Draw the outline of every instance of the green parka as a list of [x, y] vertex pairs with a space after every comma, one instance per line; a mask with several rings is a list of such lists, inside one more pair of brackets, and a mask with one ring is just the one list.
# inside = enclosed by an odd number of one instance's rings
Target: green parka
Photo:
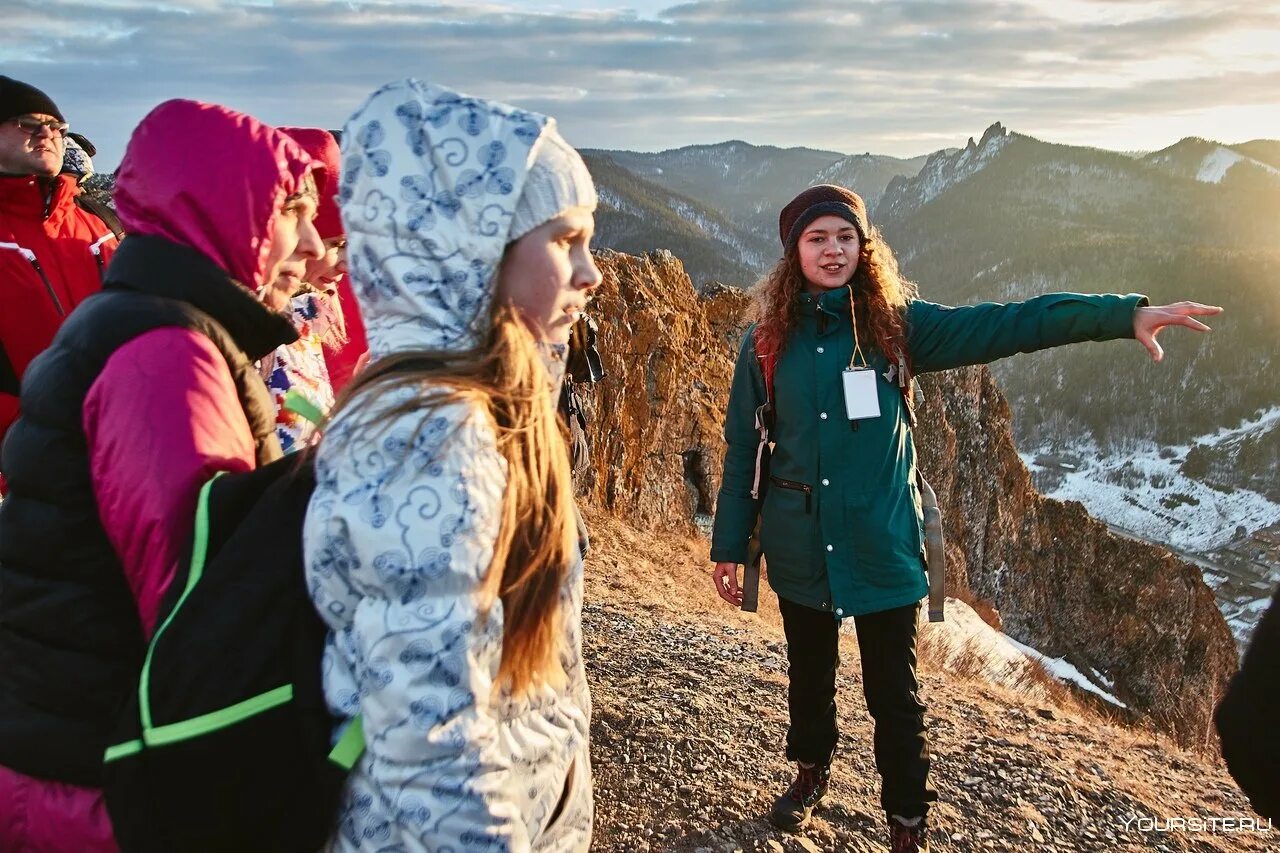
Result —
[[[856, 430], [845, 417], [841, 373], [849, 363], [853, 348], [848, 289], [799, 295], [796, 324], [776, 365], [774, 380], [775, 423], [772, 432], [771, 482], [761, 485], [761, 499], [751, 498], [758, 438], [754, 412], [765, 400], [765, 386], [753, 346], [754, 326], [748, 329], [737, 360], [725, 423], [727, 448], [713, 531], [711, 560], [745, 563], [750, 534], [761, 512], [761, 545], [767, 564], [769, 582], [778, 595], [799, 604], [832, 612], [837, 619], [887, 610], [921, 600], [926, 594], [921, 501], [916, 482], [916, 455], [900, 389], [887, 375], [888, 359], [860, 343], [876, 376], [881, 417], [858, 421]], [[1057, 293], [1017, 303], [949, 307], [915, 299], [907, 307], [908, 346], [915, 374], [989, 362], [1006, 356], [1073, 343], [1133, 337], [1133, 310], [1148, 303], [1146, 297]]]

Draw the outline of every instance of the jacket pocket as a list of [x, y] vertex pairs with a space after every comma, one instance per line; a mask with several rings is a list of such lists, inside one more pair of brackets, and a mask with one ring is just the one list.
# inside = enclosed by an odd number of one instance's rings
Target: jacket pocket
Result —
[[875, 497], [867, 503], [846, 507], [846, 523], [851, 535], [853, 550], [858, 562], [859, 574], [870, 587], [886, 592], [915, 583], [922, 568], [920, 559], [922, 539], [915, 486], [903, 484], [898, 490]]
[[559, 797], [542, 831], [532, 843], [535, 850], [556, 850], [585, 849], [592, 822], [591, 774], [589, 761], [579, 754], [571, 762], [564, 778]]
[[799, 492], [804, 495], [804, 506], [806, 514], [811, 514], [812, 510], [812, 486], [796, 481], [784, 479], [776, 476], [770, 475], [769, 479], [770, 483], [780, 488], [787, 489]]

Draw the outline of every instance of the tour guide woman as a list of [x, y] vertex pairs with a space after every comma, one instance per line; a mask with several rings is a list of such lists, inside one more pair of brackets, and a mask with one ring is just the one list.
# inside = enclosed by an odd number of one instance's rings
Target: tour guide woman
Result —
[[[798, 763], [798, 776], [773, 807], [772, 820], [783, 829], [799, 828], [825, 794], [838, 733], [834, 700], [840, 620], [854, 618], [862, 662], [865, 698], [875, 725], [874, 750], [894, 851], [924, 850], [927, 804], [937, 797], [927, 784], [929, 757], [915, 671], [917, 612], [927, 587], [922, 560], [922, 513], [906, 394], [914, 374], [988, 362], [1014, 354], [1083, 341], [1135, 337], [1160, 361], [1155, 335], [1168, 324], [1208, 331], [1193, 315], [1216, 315], [1222, 309], [1191, 303], [1151, 308], [1143, 296], [1049, 294], [1018, 303], [948, 307], [919, 300], [878, 231], [870, 226], [862, 198], [847, 189], [828, 185], [808, 188], [783, 208], [778, 227], [785, 255], [755, 290], [754, 319], [737, 360], [725, 424], [727, 447], [711, 550], [716, 590], [729, 604], [741, 604], [736, 567], [746, 561], [751, 532], [760, 514], [760, 543], [780, 606], [787, 642], [789, 666], [787, 758]], [[758, 452], [757, 411], [771, 397], [773, 405], [772, 453]], [[771, 374], [772, 394], [766, 392], [765, 373]]]

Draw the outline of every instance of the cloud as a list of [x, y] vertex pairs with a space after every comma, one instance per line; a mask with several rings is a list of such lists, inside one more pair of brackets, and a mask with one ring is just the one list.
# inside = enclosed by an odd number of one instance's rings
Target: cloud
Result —
[[[223, 102], [275, 123], [339, 126], [367, 93], [385, 81], [410, 74], [557, 115], [569, 140], [584, 146], [653, 149], [736, 136], [757, 143], [901, 154], [919, 153], [925, 140], [961, 141], [996, 120], [1051, 136], [1088, 127], [1105, 143], [1109, 126], [1131, 132], [1147, 116], [1160, 115], [1167, 133], [1170, 116], [1226, 107], [1257, 108], [1259, 117], [1275, 115], [1280, 56], [1231, 49], [1235, 43], [1280, 43], [1280, 3], [1002, 0], [825, 0], [796, 4], [762, 0], [702, 0], [669, 6], [585, 0], [550, 6], [533, 3], [311, 2], [168, 3], [8, 0], [0, 43], [3, 71], [49, 90], [71, 121], [97, 142], [107, 165], [117, 160], [131, 127], [156, 103], [175, 96]], [[1116, 147], [1155, 147], [1175, 140], [1151, 138]], [[1280, 128], [1260, 118], [1256, 135], [1280, 135]]]

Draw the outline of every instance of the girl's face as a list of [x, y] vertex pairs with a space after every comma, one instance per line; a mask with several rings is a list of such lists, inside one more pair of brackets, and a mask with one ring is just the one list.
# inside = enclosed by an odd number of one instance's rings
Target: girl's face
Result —
[[346, 237], [337, 237], [323, 241], [324, 253], [320, 258], [306, 261], [305, 281], [323, 290], [330, 290], [334, 285], [347, 271], [346, 258]]
[[861, 242], [857, 231], [849, 221], [836, 215], [827, 215], [817, 218], [805, 228], [799, 238], [797, 246], [801, 269], [806, 281], [806, 292], [819, 293], [843, 287], [850, 281], [859, 262]]
[[507, 246], [497, 281], [497, 297], [511, 302], [537, 340], [546, 343], [567, 344], [571, 328], [592, 293], [603, 279], [588, 249], [594, 229], [593, 215], [586, 208], [576, 207], [532, 230]]

